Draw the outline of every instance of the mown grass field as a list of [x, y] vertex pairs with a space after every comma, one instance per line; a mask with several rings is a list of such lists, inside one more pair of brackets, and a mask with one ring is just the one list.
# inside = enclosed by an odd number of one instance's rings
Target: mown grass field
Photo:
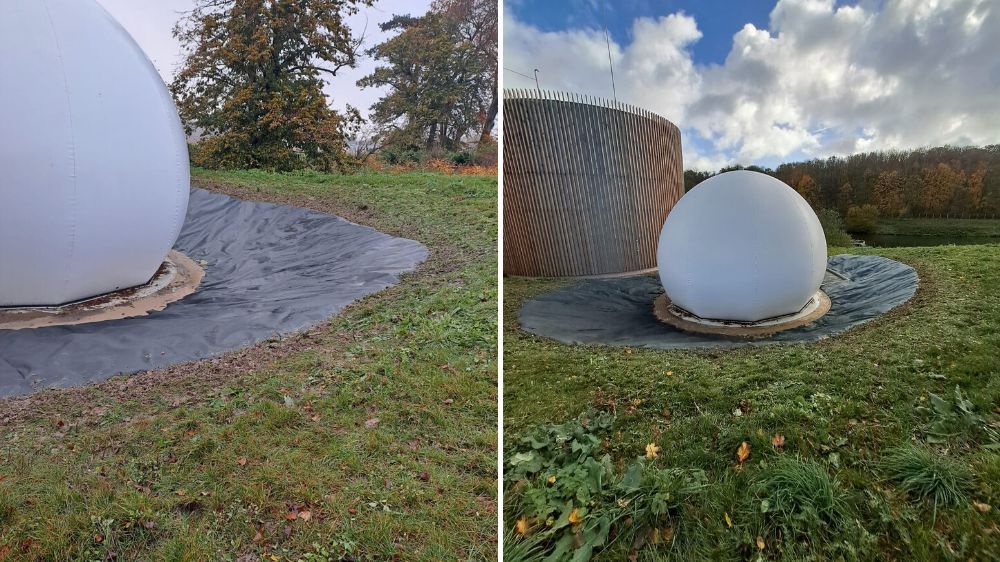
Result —
[[1000, 219], [959, 219], [937, 218], [910, 218], [898, 219], [880, 218], [874, 233], [881, 235], [918, 236], [982, 237], [1000, 237]]
[[[909, 304], [847, 334], [817, 343], [709, 352], [662, 351], [595, 346], [568, 346], [519, 331], [516, 314], [525, 299], [563, 284], [559, 281], [506, 278], [504, 305], [505, 532], [512, 546], [507, 560], [535, 560], [557, 548], [556, 539], [567, 536], [566, 551], [580, 553], [591, 540], [595, 560], [688, 560], [1000, 560], [1000, 397], [1000, 245], [839, 251], [882, 254], [915, 266], [922, 277], [918, 294]], [[597, 422], [603, 413], [615, 418], [609, 428]], [[610, 533], [601, 526], [611, 520]]]
[[0, 400], [0, 560], [239, 560], [491, 560], [496, 558], [497, 341], [496, 178], [417, 173], [352, 175], [228, 173], [195, 170], [196, 185], [245, 198], [282, 202], [332, 212], [396, 235], [419, 240], [431, 249], [430, 259], [398, 285], [352, 305], [339, 316], [313, 330], [217, 358], [76, 389], [45, 392], [26, 398]]

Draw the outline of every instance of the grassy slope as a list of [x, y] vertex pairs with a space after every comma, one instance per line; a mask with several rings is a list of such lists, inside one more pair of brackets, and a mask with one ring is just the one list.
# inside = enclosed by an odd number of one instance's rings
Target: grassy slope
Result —
[[[0, 560], [116, 559], [121, 560], [258, 560], [338, 560], [347, 552], [360, 559], [496, 559], [496, 225], [496, 179], [428, 174], [333, 176], [195, 172], [197, 180], [245, 197], [292, 202], [332, 212], [427, 244], [433, 254], [417, 273], [405, 275], [402, 284], [358, 302], [325, 326], [220, 358], [92, 386], [0, 402]], [[308, 511], [311, 518], [290, 520], [289, 512]], [[377, 428], [365, 422], [378, 418]]]
[[992, 219], [962, 219], [928, 218], [888, 219], [879, 219], [875, 234], [884, 235], [927, 236], [954, 236], [958, 237], [971, 236], [983, 236], [1000, 237], [1000, 220]]
[[[975, 485], [968, 499], [993, 505], [991, 513], [980, 513], [969, 503], [938, 511], [935, 527], [931, 507], [908, 500], [896, 486], [885, 482], [876, 466], [886, 450], [915, 438], [925, 420], [914, 407], [927, 404], [928, 390], [951, 399], [956, 384], [996, 423], [1000, 398], [1000, 246], [881, 249], [878, 253], [917, 266], [922, 282], [916, 300], [869, 324], [834, 339], [812, 344], [746, 348], [722, 352], [668, 352], [640, 349], [567, 346], [518, 331], [517, 311], [526, 298], [559, 285], [556, 281], [505, 280], [504, 386], [506, 443], [511, 443], [535, 425], [568, 420], [590, 408], [612, 408], [619, 417], [607, 449], [619, 465], [642, 454], [646, 443], [658, 443], [662, 448], [658, 465], [705, 468], [712, 483], [703, 502], [689, 506], [677, 534], [688, 550], [645, 550], [643, 554], [691, 558], [750, 559], [761, 520], [747, 485], [767, 462], [793, 455], [818, 460], [849, 486], [859, 520], [877, 542], [862, 548], [860, 559], [994, 559], [1000, 555], [1000, 454], [953, 442], [943, 453], [974, 470]], [[747, 468], [735, 470], [735, 452], [743, 440], [753, 447]], [[769, 442], [772, 434], [786, 435], [784, 451], [777, 451]], [[722, 518], [726, 511], [733, 516], [734, 527], [728, 530]], [[620, 559], [627, 553], [617, 549], [604, 559]], [[780, 557], [770, 544], [767, 557]], [[508, 525], [520, 514], [507, 513]]]

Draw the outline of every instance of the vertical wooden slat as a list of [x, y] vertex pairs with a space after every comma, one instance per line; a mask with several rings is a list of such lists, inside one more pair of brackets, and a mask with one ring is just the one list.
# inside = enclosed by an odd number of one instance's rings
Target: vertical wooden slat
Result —
[[683, 172], [679, 129], [667, 120], [648, 111], [624, 103], [571, 93], [529, 90], [505, 90], [504, 95], [504, 192], [505, 274], [536, 276], [580, 276], [621, 274], [655, 268], [657, 238], [665, 216], [683, 193]]

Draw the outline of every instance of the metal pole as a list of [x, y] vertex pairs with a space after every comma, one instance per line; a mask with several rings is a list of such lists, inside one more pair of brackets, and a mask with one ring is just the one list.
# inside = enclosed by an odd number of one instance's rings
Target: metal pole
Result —
[[540, 86], [539, 88], [538, 74], [539, 70], [537, 69], [538, 68], [534, 69], [534, 77], [536, 84], [536, 88], [541, 94]]
[[614, 78], [612, 57], [611, 56], [610, 44], [605, 7], [605, 4], [602, 0], [601, 4], [602, 12], [602, 16], [604, 20], [605, 28], [606, 42], [609, 59], [609, 63], [614, 100], [617, 101], [616, 91]]

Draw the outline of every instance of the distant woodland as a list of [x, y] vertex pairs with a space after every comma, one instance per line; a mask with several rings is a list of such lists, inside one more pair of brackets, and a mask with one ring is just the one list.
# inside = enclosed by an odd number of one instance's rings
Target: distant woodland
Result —
[[[766, 173], [783, 181], [795, 189], [817, 210], [835, 210], [842, 216], [873, 214], [887, 218], [913, 217], [994, 218], [1000, 216], [1000, 144], [982, 147], [941, 147], [904, 151], [882, 151], [783, 164], [776, 169], [736, 166], [724, 168], [717, 173], [740, 169], [746, 169]], [[715, 174], [690, 170], [684, 173], [686, 191]]]

